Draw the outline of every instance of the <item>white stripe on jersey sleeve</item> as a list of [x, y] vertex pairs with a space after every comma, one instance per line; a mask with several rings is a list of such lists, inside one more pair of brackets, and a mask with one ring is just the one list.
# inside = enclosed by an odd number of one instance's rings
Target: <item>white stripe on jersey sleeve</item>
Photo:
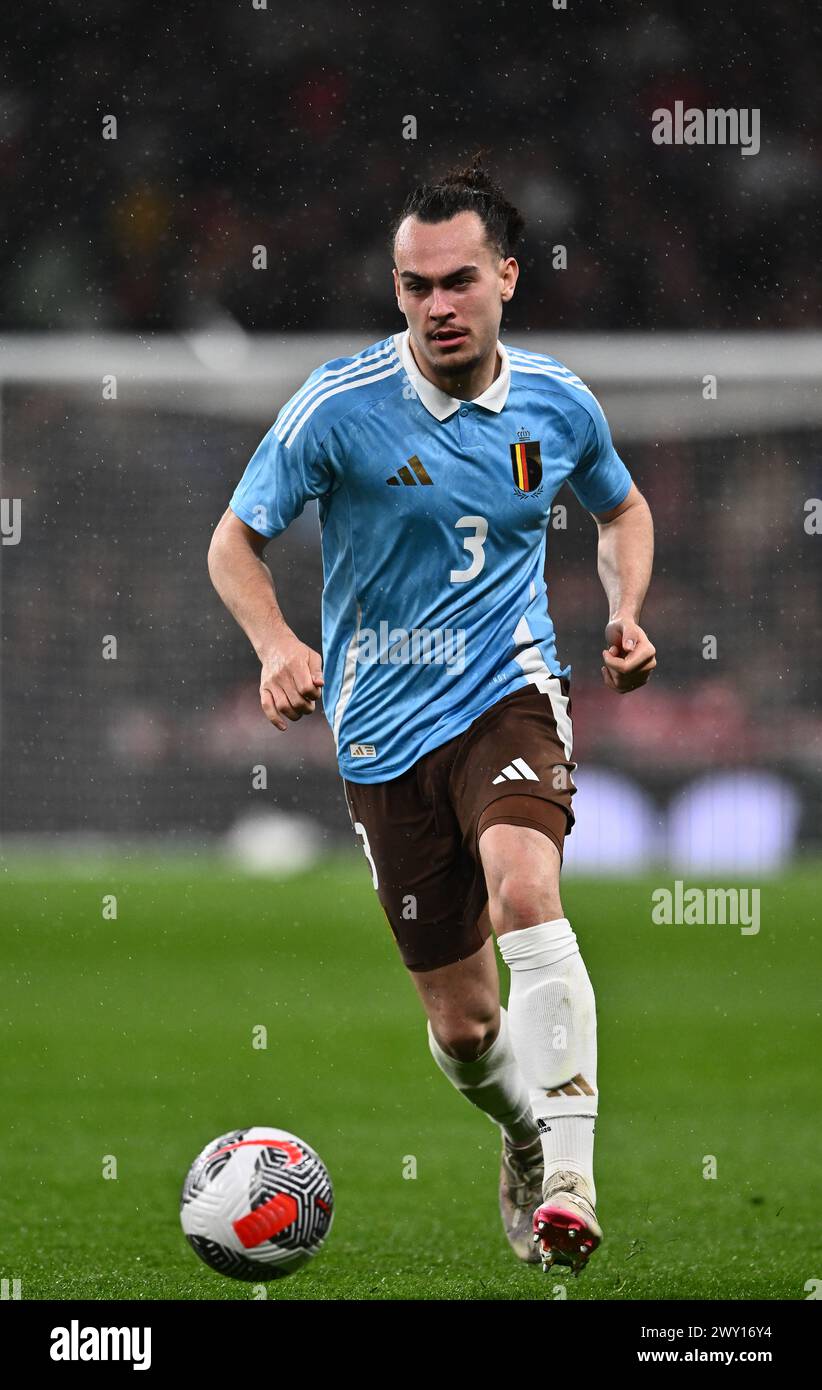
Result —
[[288, 431], [290, 424], [302, 408], [314, 396], [338, 379], [342, 380], [349, 377], [359, 376], [384, 365], [396, 356], [394, 345], [390, 342], [387, 347], [372, 355], [355, 361], [342, 368], [331, 369], [325, 372], [315, 381], [305, 383], [283, 408], [275, 423], [275, 431], [281, 440]]
[[509, 353], [511, 371], [526, 374], [545, 376], [576, 388], [588, 394], [593, 395], [589, 388], [576, 376], [564, 368], [553, 368], [549, 365], [543, 366], [534, 365], [532, 361], [522, 360], [514, 357]]
[[367, 375], [356, 379], [327, 391], [307, 407], [294, 426], [284, 443], [285, 447], [289, 448], [300, 431], [318, 408], [327, 400], [334, 396], [353, 389], [376, 382], [398, 373], [402, 370], [402, 364], [398, 359], [393, 366], [374, 375]]

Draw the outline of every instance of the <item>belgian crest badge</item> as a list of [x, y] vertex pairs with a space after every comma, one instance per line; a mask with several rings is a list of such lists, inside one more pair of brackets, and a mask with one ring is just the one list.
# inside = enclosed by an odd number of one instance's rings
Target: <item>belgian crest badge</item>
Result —
[[513, 479], [516, 490], [521, 495], [528, 495], [536, 492], [540, 489], [542, 481], [542, 465], [539, 441], [532, 441], [527, 430], [521, 429], [517, 431], [518, 442], [510, 445]]

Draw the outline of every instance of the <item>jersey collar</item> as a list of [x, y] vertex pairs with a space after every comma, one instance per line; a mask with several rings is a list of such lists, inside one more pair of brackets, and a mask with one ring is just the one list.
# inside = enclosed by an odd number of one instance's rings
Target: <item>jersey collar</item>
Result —
[[[412, 353], [409, 342], [410, 330], [394, 335], [394, 343], [408, 378], [423, 405], [437, 420], [442, 421], [448, 418], [468, 402], [450, 396], [432, 383], [420, 372]], [[497, 377], [485, 391], [471, 403], [497, 413], [501, 412], [506, 403], [510, 387], [510, 363], [505, 347], [498, 340], [497, 350], [501, 363], [500, 371]]]

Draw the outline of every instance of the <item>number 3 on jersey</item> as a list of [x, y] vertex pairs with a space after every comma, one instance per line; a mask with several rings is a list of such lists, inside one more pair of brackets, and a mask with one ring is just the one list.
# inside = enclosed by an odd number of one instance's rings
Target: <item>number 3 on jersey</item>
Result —
[[463, 537], [463, 545], [472, 557], [469, 566], [464, 570], [454, 569], [450, 570], [450, 582], [455, 583], [468, 581], [475, 578], [483, 568], [485, 561], [484, 543], [487, 537], [488, 525], [486, 518], [476, 515], [468, 515], [460, 518], [455, 524], [456, 528], [471, 528], [475, 534]]

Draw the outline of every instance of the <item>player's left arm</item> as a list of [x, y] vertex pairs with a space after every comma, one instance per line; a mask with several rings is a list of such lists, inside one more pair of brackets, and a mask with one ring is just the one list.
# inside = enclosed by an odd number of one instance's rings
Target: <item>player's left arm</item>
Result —
[[651, 579], [654, 542], [652, 516], [646, 500], [632, 481], [629, 492], [619, 505], [606, 512], [592, 513], [598, 528], [598, 572], [608, 599], [610, 617], [605, 632], [602, 674], [605, 685], [621, 694], [645, 685], [656, 665], [655, 649], [639, 623], [642, 607]]

